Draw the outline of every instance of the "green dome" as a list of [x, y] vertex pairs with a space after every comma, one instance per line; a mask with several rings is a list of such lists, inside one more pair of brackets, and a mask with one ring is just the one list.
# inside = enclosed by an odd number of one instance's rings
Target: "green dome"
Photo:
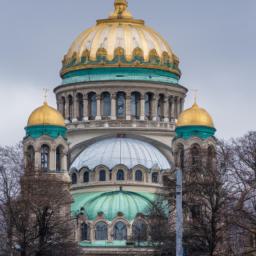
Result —
[[104, 214], [104, 218], [110, 221], [117, 217], [121, 212], [124, 218], [128, 220], [133, 220], [138, 213], [147, 214], [149, 209], [156, 197], [156, 195], [152, 193], [138, 193], [126, 191], [115, 191], [111, 192], [104, 192], [73, 194], [74, 202], [72, 206], [72, 210], [73, 214], [79, 213], [82, 207], [85, 211], [85, 214], [89, 220], [95, 220], [100, 212]]

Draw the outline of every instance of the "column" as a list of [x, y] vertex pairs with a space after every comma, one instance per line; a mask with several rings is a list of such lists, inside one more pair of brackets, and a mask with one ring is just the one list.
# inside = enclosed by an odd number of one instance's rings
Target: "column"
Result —
[[181, 98], [181, 108], [180, 109], [182, 113], [184, 110], [184, 98]]
[[38, 171], [41, 167], [41, 154], [40, 149], [35, 149], [35, 164], [34, 162], [35, 166], [35, 170]]
[[101, 95], [97, 95], [97, 114], [95, 120], [101, 120]]
[[181, 109], [180, 99], [181, 98], [177, 97], [176, 106], [177, 104], [177, 118], [178, 118], [181, 111], [180, 109]]
[[126, 120], [131, 120], [131, 95], [127, 93], [126, 96]]
[[172, 95], [171, 102], [171, 119], [175, 119], [175, 99]]
[[111, 120], [116, 120], [116, 95], [114, 92], [111, 96]]
[[158, 101], [158, 97], [156, 96], [154, 96], [152, 100], [152, 119], [153, 121], [157, 121], [157, 113]]
[[169, 122], [169, 117], [168, 113], [169, 109], [169, 100], [168, 96], [165, 96], [164, 99], [164, 122]]
[[77, 98], [74, 98], [73, 105], [73, 117], [72, 122], [77, 122], [78, 121], [77, 117], [78, 119], [78, 108], [79, 102]]
[[49, 157], [50, 155], [49, 162], [49, 170], [52, 171], [56, 171], [56, 150], [50, 150]]
[[140, 99], [140, 120], [143, 120], [141, 121], [145, 120], [145, 98], [143, 94]]
[[88, 113], [88, 97], [86, 94], [83, 99], [83, 119], [84, 121], [88, 121], [89, 120]]

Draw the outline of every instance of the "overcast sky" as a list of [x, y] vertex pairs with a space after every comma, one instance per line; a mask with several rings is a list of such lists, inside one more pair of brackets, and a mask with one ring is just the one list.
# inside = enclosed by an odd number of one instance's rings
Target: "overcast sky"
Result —
[[[199, 89], [199, 104], [208, 110], [214, 118], [218, 137], [228, 139], [232, 137], [242, 136], [246, 131], [256, 129], [256, 0], [129, 0], [129, 8], [135, 17], [145, 19], [146, 23], [159, 32], [170, 44], [173, 50], [180, 59], [180, 67], [183, 73], [180, 83], [190, 89]], [[95, 19], [107, 17], [112, 10], [114, 0], [42, 0], [0, 0], [0, 114], [1, 118], [0, 135], [0, 145], [13, 144], [21, 140], [24, 135], [24, 127], [32, 110], [42, 104], [43, 98], [43, 88], [49, 88], [51, 92], [49, 99], [50, 104], [55, 106], [55, 98], [52, 92], [53, 88], [61, 83], [59, 75], [62, 59], [72, 42], [80, 32], [95, 24]], [[187, 94], [186, 107], [190, 106], [192, 102], [192, 94]]]

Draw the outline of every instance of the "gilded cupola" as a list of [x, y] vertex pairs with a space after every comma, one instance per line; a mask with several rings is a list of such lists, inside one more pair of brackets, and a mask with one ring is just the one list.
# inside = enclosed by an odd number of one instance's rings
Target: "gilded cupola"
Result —
[[[107, 80], [112, 80], [116, 74], [120, 79], [129, 77], [129, 75], [138, 77], [138, 79], [160, 77], [165, 77], [166, 82], [177, 83], [181, 75], [179, 68], [179, 61], [177, 57], [173, 52], [166, 40], [150, 27], [146, 26], [143, 20], [134, 19], [132, 15], [128, 10], [128, 4], [126, 0], [115, 0], [114, 7], [114, 12], [106, 19], [97, 20], [96, 25], [86, 30], [79, 35], [73, 43], [65, 56], [63, 60], [63, 66], [61, 72], [61, 76], [65, 83], [84, 82], [90, 75], [90, 80], [96, 80], [103, 76]], [[124, 72], [119, 74], [120, 70]]]
[[34, 138], [37, 138], [43, 135], [48, 135], [55, 138], [61, 135], [61, 136], [65, 137], [66, 133], [65, 122], [63, 117], [59, 111], [58, 111], [54, 108], [50, 106], [49, 106], [47, 102], [44, 102], [44, 104], [33, 111], [29, 117], [27, 124], [27, 126], [25, 129], [27, 133], [27, 136], [30, 136]]
[[187, 139], [193, 136], [197, 136], [203, 138], [207, 138], [214, 135], [216, 129], [215, 129], [213, 120], [210, 114], [203, 108], [199, 107], [195, 100], [195, 102], [190, 109], [189, 108], [181, 113], [179, 117], [178, 118], [176, 125], [176, 134], [180, 137], [187, 138]]

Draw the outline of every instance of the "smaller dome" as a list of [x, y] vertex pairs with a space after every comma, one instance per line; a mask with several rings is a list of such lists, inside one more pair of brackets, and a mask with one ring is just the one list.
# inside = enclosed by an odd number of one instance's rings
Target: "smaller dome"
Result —
[[61, 126], [65, 127], [65, 122], [63, 117], [60, 112], [53, 108], [48, 105], [47, 102], [43, 102], [45, 103], [40, 107], [34, 110], [30, 116], [28, 120], [28, 125], [27, 123], [28, 128], [29, 126], [48, 125], [57, 126]]
[[204, 109], [199, 107], [196, 102], [195, 102], [192, 107], [182, 112], [179, 117], [176, 125], [178, 126], [176, 127], [193, 126], [203, 126], [207, 127], [214, 128], [214, 125], [213, 120], [209, 113]]

